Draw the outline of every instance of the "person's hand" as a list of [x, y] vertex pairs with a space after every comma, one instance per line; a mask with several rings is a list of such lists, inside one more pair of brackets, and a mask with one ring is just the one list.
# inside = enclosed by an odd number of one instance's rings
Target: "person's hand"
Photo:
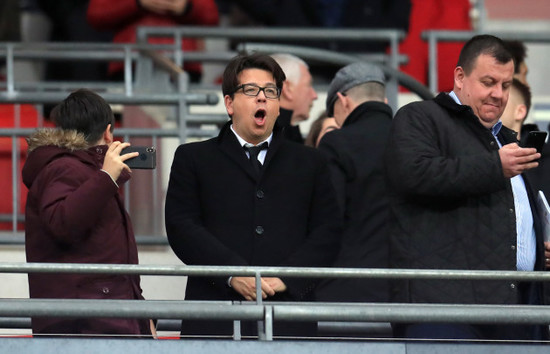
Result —
[[545, 268], [550, 268], [550, 242], [544, 242], [545, 250], [544, 254], [545, 260]]
[[185, 11], [188, 1], [189, 0], [138, 0], [143, 8], [154, 13], [165, 15], [181, 15]]
[[120, 175], [123, 169], [125, 169], [131, 172], [130, 168], [123, 162], [126, 160], [137, 156], [140, 154], [138, 152], [134, 152], [122, 155], [120, 155], [121, 151], [126, 147], [130, 146], [130, 143], [122, 143], [118, 141], [113, 141], [109, 147], [106, 153], [102, 169], [105, 171], [116, 181]]
[[[237, 292], [243, 296], [247, 300], [252, 301], [256, 300], [256, 294], [255, 277], [232, 277], [230, 283], [231, 287]], [[271, 296], [275, 295], [275, 290], [269, 286], [267, 282], [263, 279], [261, 279], [261, 291], [263, 300], [268, 297], [266, 296]]]
[[510, 178], [520, 174], [527, 170], [537, 167], [539, 162], [535, 161], [540, 158], [541, 154], [537, 152], [535, 148], [521, 148], [516, 143], [512, 143], [503, 146], [499, 151], [500, 158], [503, 170], [504, 176]]
[[280, 293], [278, 292], [283, 292], [287, 290], [286, 284], [279, 278], [275, 277], [264, 277], [266, 278], [262, 278], [275, 292]]

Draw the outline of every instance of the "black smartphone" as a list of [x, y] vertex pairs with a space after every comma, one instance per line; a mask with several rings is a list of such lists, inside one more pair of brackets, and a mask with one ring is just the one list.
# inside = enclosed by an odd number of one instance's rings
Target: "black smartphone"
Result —
[[139, 154], [138, 156], [130, 159], [125, 160], [125, 164], [129, 166], [132, 169], [156, 169], [156, 150], [154, 147], [140, 146], [129, 146], [121, 151], [121, 155], [133, 152], [138, 152]]
[[525, 142], [522, 143], [522, 147], [527, 147], [536, 148], [537, 152], [542, 153], [542, 150], [546, 140], [547, 134], [548, 136], [547, 132], [541, 131], [530, 131], [525, 139]]

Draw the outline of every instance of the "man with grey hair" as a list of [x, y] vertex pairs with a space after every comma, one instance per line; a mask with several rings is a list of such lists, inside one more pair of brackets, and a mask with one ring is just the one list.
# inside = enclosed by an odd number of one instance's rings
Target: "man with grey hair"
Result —
[[[327, 95], [326, 106], [329, 116], [334, 116], [341, 129], [327, 133], [321, 140], [319, 148], [328, 157], [332, 180], [336, 190], [341, 214], [344, 218], [344, 231], [341, 241], [341, 249], [335, 267], [370, 268], [387, 268], [389, 264], [387, 229], [388, 202], [383, 170], [383, 156], [388, 138], [392, 119], [392, 110], [387, 104], [385, 93], [385, 77], [379, 67], [365, 62], [356, 62], [339, 70], [330, 84]], [[365, 302], [384, 302], [388, 300], [388, 282], [384, 280], [343, 278], [324, 281], [317, 287], [316, 300], [321, 301]]]
[[303, 144], [304, 140], [299, 128], [298, 123], [307, 120], [314, 100], [317, 100], [317, 94], [312, 85], [313, 79], [310, 73], [308, 65], [300, 58], [291, 54], [280, 53], [271, 55], [283, 70], [286, 76], [280, 98], [280, 114], [278, 118], [278, 124], [284, 127], [284, 134], [287, 139]]

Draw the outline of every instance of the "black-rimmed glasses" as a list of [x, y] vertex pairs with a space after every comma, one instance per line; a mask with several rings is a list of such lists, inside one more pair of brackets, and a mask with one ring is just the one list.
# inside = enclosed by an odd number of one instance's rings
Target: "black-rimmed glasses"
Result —
[[253, 84], [244, 84], [237, 86], [234, 92], [236, 92], [241, 89], [245, 95], [255, 97], [259, 94], [260, 91], [263, 91], [266, 98], [271, 99], [277, 99], [280, 95], [280, 91], [277, 87], [273, 86], [260, 87], [260, 86]]

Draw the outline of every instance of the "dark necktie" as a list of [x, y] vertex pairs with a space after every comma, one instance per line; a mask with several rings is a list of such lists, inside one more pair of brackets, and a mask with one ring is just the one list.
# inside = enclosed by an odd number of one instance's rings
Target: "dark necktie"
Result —
[[258, 159], [258, 154], [259, 156], [260, 151], [268, 148], [268, 144], [269, 143], [265, 142], [257, 146], [244, 146], [245, 151], [248, 151], [250, 156], [249, 159], [254, 171], [255, 171], [256, 175], [259, 176], [262, 165]]

